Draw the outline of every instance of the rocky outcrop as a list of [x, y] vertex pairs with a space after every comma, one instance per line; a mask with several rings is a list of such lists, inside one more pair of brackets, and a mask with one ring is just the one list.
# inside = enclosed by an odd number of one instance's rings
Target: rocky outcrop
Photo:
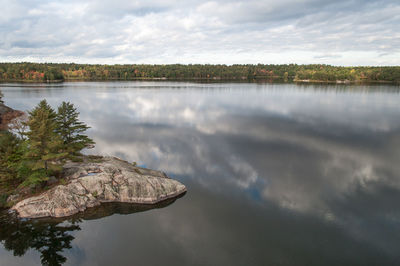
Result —
[[72, 215], [85, 210], [91, 207], [97, 206], [104, 202], [124, 202], [129, 203], [152, 204], [160, 202], [167, 199], [176, 197], [187, 191], [185, 186], [177, 181], [169, 178], [162, 172], [138, 167], [117, 158], [111, 157], [105, 157], [91, 162], [87, 161], [82, 163], [67, 163], [64, 168], [66, 184], [56, 186], [39, 195], [22, 200], [11, 208], [22, 218], [57, 217], [63, 217]]
[[7, 129], [7, 125], [15, 118], [20, 116], [24, 114], [22, 111], [15, 110], [7, 106], [0, 102], [0, 130], [4, 130]]
[[0, 116], [4, 115], [6, 113], [13, 111], [13, 109], [7, 106], [0, 102]]

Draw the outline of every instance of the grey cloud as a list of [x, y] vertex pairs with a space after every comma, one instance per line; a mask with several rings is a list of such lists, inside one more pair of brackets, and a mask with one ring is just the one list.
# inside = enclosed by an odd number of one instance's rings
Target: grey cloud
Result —
[[[36, 61], [70, 61], [100, 63], [229, 63], [294, 63], [391, 64], [399, 59], [400, 35], [398, 34], [400, 22], [400, 4], [396, 1], [368, 1], [364, 0], [344, 1], [305, 0], [300, 2], [292, 0], [278, 1], [184, 1], [111, 1], [40, 1], [10, 1], [4, 0], [0, 3], [4, 8], [0, 17], [0, 61], [13, 61], [16, 57]], [[359, 56], [347, 56], [355, 51]], [[334, 53], [337, 57], [323, 56]]]

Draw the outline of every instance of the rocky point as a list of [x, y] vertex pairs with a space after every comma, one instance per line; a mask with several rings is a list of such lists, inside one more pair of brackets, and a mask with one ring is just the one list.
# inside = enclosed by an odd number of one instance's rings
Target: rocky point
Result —
[[167, 199], [176, 197], [186, 192], [186, 187], [178, 181], [169, 178], [162, 172], [139, 167], [114, 157], [100, 157], [96, 160], [80, 162], [70, 162], [65, 164], [64, 169], [64, 176], [65, 184], [59, 184], [39, 195], [27, 198], [14, 205], [11, 210], [16, 211], [19, 217], [24, 218], [57, 217], [63, 217], [72, 215], [98, 205], [104, 202], [120, 202], [146, 204], [154, 204]]

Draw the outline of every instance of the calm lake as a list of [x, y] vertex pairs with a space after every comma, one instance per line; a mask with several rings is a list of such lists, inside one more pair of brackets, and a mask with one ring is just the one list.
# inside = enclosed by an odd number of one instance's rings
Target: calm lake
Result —
[[117, 156], [145, 167], [161, 170], [186, 185], [188, 192], [181, 198], [160, 204], [152, 208], [122, 204], [109, 204], [66, 220], [51, 220], [37, 221], [15, 220], [4, 214], [0, 215], [0, 265], [39, 265], [43, 263], [62, 263], [72, 265], [400, 265], [400, 88], [395, 86], [260, 84], [227, 83], [207, 84], [176, 82], [79, 82], [47, 85], [17, 84], [0, 84], [7, 105], [20, 110], [29, 110], [45, 97], [54, 108], [64, 100], [72, 102], [81, 113], [80, 118], [92, 127], [87, 133], [96, 141], [96, 147], [86, 153]]

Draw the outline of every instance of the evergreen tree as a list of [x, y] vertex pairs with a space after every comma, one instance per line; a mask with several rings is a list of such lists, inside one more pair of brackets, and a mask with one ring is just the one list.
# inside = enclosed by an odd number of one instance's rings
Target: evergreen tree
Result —
[[24, 142], [13, 134], [7, 131], [0, 131], [0, 188], [7, 189], [14, 187], [20, 183], [20, 179], [17, 178], [17, 171], [20, 160], [22, 159], [23, 153]]
[[90, 147], [94, 145], [94, 141], [87, 136], [83, 134], [86, 130], [90, 128], [84, 123], [79, 121], [78, 118], [79, 114], [73, 104], [67, 102], [63, 102], [58, 108], [57, 119], [57, 132], [63, 141], [64, 151], [68, 152], [71, 155], [78, 154], [82, 149]]
[[29, 112], [29, 119], [27, 123], [30, 129], [27, 133], [25, 133], [28, 138], [28, 145], [29, 149], [24, 156], [25, 160], [21, 164], [21, 174], [29, 174], [24, 183], [26, 185], [36, 185], [42, 183], [48, 179], [48, 176], [62, 169], [58, 161], [67, 154], [61, 153], [62, 140], [56, 132], [57, 125], [55, 112], [48, 104], [46, 100], [42, 100], [33, 110]]

